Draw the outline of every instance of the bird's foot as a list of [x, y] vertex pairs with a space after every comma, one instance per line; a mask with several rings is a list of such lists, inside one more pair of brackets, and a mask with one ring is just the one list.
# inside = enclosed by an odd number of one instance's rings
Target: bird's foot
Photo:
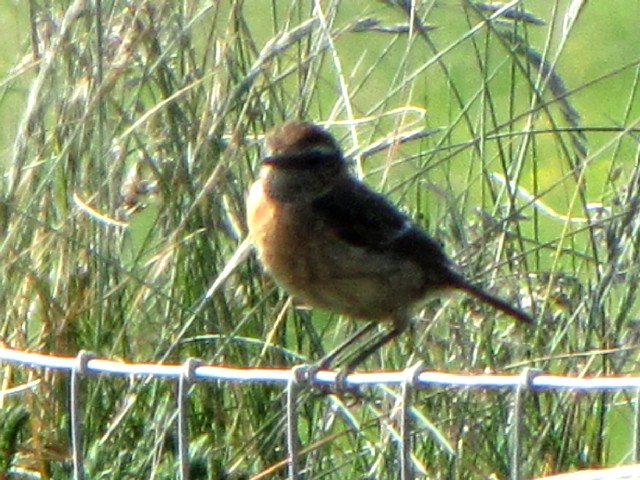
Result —
[[326, 369], [323, 365], [315, 365], [307, 371], [308, 375], [308, 380], [318, 394], [325, 395], [333, 395], [349, 405], [358, 403], [366, 398], [359, 386], [353, 384], [349, 384], [348, 379], [348, 375], [353, 373], [349, 368], [343, 368], [337, 371], [334, 381], [330, 383], [319, 382], [316, 378], [317, 373]]
[[366, 399], [366, 396], [358, 385], [348, 384], [348, 375], [354, 372], [346, 367], [337, 372], [334, 382], [330, 387], [333, 389], [333, 393], [349, 405], [354, 405]]

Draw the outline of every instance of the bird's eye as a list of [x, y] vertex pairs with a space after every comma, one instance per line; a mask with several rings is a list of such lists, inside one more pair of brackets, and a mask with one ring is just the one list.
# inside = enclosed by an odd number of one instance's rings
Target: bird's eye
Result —
[[315, 148], [309, 150], [305, 152], [300, 155], [301, 157], [305, 157], [301, 163], [305, 163], [307, 167], [312, 168], [335, 162], [337, 156], [336, 156], [335, 152], [330, 152], [326, 150], [322, 149]]
[[313, 169], [337, 166], [341, 165], [343, 161], [342, 157], [334, 151], [330, 151], [326, 149], [318, 148], [311, 148], [295, 154], [277, 155], [271, 156], [263, 159], [263, 164], [277, 167], [278, 168], [303, 170], [304, 169]]

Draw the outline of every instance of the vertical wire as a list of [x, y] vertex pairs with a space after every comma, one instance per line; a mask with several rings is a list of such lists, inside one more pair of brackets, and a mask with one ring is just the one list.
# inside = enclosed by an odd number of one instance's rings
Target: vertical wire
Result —
[[289, 480], [297, 480], [301, 478], [300, 455], [301, 448], [300, 444], [298, 428], [298, 394], [301, 386], [306, 382], [308, 377], [309, 367], [305, 365], [293, 367], [287, 385], [287, 442], [288, 454], [289, 472], [288, 476]]
[[188, 394], [191, 383], [196, 379], [195, 370], [202, 363], [198, 360], [191, 358], [184, 363], [182, 372], [178, 381], [178, 451], [180, 475], [180, 480], [189, 480], [190, 474], [189, 447], [188, 442]]
[[414, 390], [419, 376], [422, 370], [422, 362], [419, 362], [403, 371], [405, 375], [402, 384], [402, 400], [400, 424], [401, 460], [401, 480], [414, 480], [414, 469], [412, 459], [412, 452], [411, 431], [412, 421], [411, 410]]
[[70, 387], [71, 393], [70, 406], [71, 428], [72, 460], [73, 458], [73, 476], [74, 480], [85, 480], [84, 469], [84, 461], [82, 441], [82, 431], [81, 422], [82, 410], [80, 396], [80, 377], [89, 373], [88, 363], [95, 355], [85, 351], [80, 351], [77, 356], [77, 361], [75, 366], [71, 372]]
[[633, 455], [633, 459], [635, 463], [640, 462], [640, 389], [636, 389], [635, 407], [634, 430], [634, 434], [633, 449], [634, 447]]
[[514, 393], [513, 419], [513, 423], [511, 435], [511, 480], [523, 480], [523, 450], [522, 445], [525, 432], [525, 417], [524, 419], [526, 394], [531, 390], [533, 379], [541, 373], [535, 369], [525, 368], [521, 374], [520, 379], [521, 380]]

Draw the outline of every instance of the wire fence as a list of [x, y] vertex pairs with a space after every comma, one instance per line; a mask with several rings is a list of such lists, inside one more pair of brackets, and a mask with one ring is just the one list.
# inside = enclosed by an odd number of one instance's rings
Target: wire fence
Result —
[[[188, 407], [188, 392], [191, 384], [201, 381], [215, 381], [282, 384], [287, 391], [287, 442], [290, 480], [301, 478], [299, 459], [301, 449], [297, 428], [297, 407], [300, 393], [312, 386], [334, 385], [338, 376], [336, 371], [317, 371], [309, 380], [308, 367], [302, 366], [289, 369], [233, 368], [207, 365], [193, 358], [179, 364], [129, 363], [105, 359], [88, 352], [80, 352], [76, 357], [63, 357], [33, 353], [0, 347], [0, 361], [69, 372], [71, 377], [71, 397], [70, 408], [73, 473], [74, 480], [85, 480], [82, 449], [80, 377], [101, 374], [173, 379], [178, 382], [177, 408], [178, 420], [178, 457], [181, 480], [189, 480], [188, 433], [186, 414]], [[415, 477], [411, 456], [411, 406], [415, 390], [435, 386], [460, 388], [509, 389], [513, 391], [511, 442], [511, 480], [522, 480], [524, 421], [524, 401], [528, 393], [550, 390], [585, 392], [620, 390], [635, 391], [634, 462], [640, 462], [640, 376], [574, 377], [550, 375], [537, 370], [525, 369], [519, 374], [456, 374], [424, 370], [420, 363], [400, 371], [349, 374], [345, 380], [346, 387], [392, 385], [401, 386], [400, 422], [401, 480], [409, 480]], [[592, 474], [579, 478], [629, 478], [640, 479], [640, 466], [622, 468], [622, 476], [597, 476]], [[0, 392], [0, 398], [18, 394], [37, 385], [37, 381]]]

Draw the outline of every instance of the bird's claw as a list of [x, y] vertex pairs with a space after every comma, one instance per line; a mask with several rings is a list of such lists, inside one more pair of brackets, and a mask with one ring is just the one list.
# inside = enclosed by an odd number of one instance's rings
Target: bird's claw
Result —
[[320, 363], [319, 364], [305, 365], [301, 371], [300, 382], [307, 385], [316, 393], [323, 396], [330, 395], [334, 395], [338, 397], [342, 400], [348, 399], [357, 402], [365, 398], [365, 396], [359, 387], [348, 383], [348, 375], [353, 372], [347, 369], [342, 369], [337, 372], [333, 383], [326, 383], [317, 381], [317, 374], [321, 371], [326, 370], [326, 366]]

